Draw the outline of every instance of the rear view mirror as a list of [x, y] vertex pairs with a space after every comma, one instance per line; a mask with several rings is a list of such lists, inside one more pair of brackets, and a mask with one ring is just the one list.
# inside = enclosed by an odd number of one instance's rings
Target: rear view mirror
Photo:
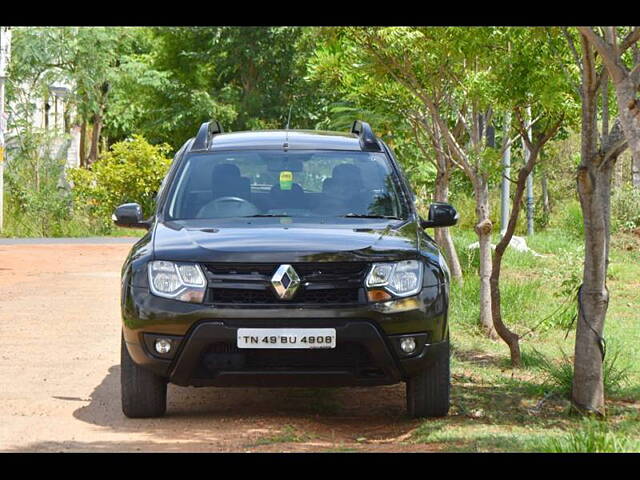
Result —
[[144, 221], [142, 210], [139, 204], [135, 203], [126, 203], [128, 204], [123, 204], [117, 207], [112, 217], [115, 225], [127, 228], [149, 228], [149, 223]]
[[429, 208], [429, 215], [428, 220], [421, 220], [421, 228], [433, 228], [453, 226], [458, 222], [459, 216], [457, 212], [453, 206], [447, 203], [436, 202], [431, 204]]

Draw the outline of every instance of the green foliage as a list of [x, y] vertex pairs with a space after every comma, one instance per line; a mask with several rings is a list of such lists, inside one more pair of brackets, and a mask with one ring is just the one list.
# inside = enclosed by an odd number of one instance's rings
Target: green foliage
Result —
[[[573, 376], [573, 362], [563, 350], [559, 360], [550, 360], [543, 354], [535, 349], [528, 353], [528, 362], [536, 367], [543, 373], [545, 384], [548, 389], [569, 397], [572, 388]], [[606, 355], [603, 364], [603, 381], [605, 394], [610, 395], [621, 392], [628, 383], [630, 367], [626, 358], [616, 343], [610, 343], [607, 347]]]
[[620, 188], [614, 190], [611, 199], [611, 226], [613, 231], [628, 230], [632, 230], [636, 228], [640, 228], [640, 188], [635, 188], [628, 183]]
[[132, 139], [115, 143], [107, 153], [88, 169], [79, 168], [69, 170], [68, 174], [73, 186], [73, 194], [76, 205], [86, 205], [90, 216], [98, 221], [108, 230], [111, 224], [111, 216], [116, 207], [122, 203], [135, 202], [141, 205], [144, 215], [152, 215], [154, 208], [155, 196], [170, 164], [168, 156], [170, 148], [167, 144], [155, 146], [148, 143], [142, 136], [134, 135]]
[[584, 238], [584, 226], [582, 210], [579, 202], [574, 199], [566, 201], [566, 202], [558, 212], [555, 218], [551, 219], [550, 224], [550, 228], [556, 228], [562, 231], [567, 235], [576, 240]]
[[556, 453], [611, 453], [636, 452], [638, 447], [637, 443], [622, 435], [616, 432], [607, 421], [590, 418], [583, 419], [579, 428], [560, 438], [551, 438], [544, 442], [541, 450], [545, 452]]
[[137, 51], [140, 47], [144, 30], [137, 28], [113, 27], [22, 27], [16, 29], [12, 43], [12, 57], [9, 90], [9, 98], [14, 102], [19, 101], [24, 109], [29, 109], [31, 104], [24, 96], [38, 92], [46, 98], [50, 96], [49, 85], [56, 81], [63, 81], [74, 86], [68, 101], [77, 107], [79, 115], [88, 121], [92, 121], [94, 115], [102, 116], [107, 105], [112, 86], [120, 76], [120, 65], [125, 57]]
[[144, 48], [123, 58], [120, 68], [120, 75], [115, 83], [111, 106], [107, 114], [106, 129], [114, 137], [120, 139], [139, 132], [153, 143], [166, 142], [176, 148], [193, 135], [198, 125], [212, 118], [219, 120], [227, 131], [284, 127], [291, 106], [292, 110], [291, 128], [314, 128], [315, 124], [324, 119], [330, 101], [335, 100], [330, 92], [320, 90], [314, 81], [305, 78], [306, 61], [315, 44], [317, 30], [298, 27], [159, 27], [146, 30]]
[[482, 334], [478, 321], [479, 317], [479, 305], [477, 299], [477, 294], [479, 287], [479, 277], [475, 276], [466, 276], [463, 285], [455, 283], [451, 285], [450, 305], [449, 305], [451, 322], [454, 324], [456, 329], [463, 329], [465, 332], [480, 335]]
[[582, 282], [582, 279], [578, 271], [572, 271], [569, 277], [563, 280], [559, 289], [553, 294], [558, 300], [558, 307], [545, 321], [546, 326], [556, 326], [567, 330], [575, 327], [578, 310], [577, 299], [578, 290]]
[[25, 128], [20, 133], [17, 144], [8, 151], [8, 160], [5, 171], [6, 204], [5, 219], [6, 223], [3, 234], [9, 236], [59, 236], [64, 234], [66, 224], [70, 219], [69, 209], [71, 198], [63, 183], [63, 171], [65, 159], [56, 152], [51, 134], [43, 130]]

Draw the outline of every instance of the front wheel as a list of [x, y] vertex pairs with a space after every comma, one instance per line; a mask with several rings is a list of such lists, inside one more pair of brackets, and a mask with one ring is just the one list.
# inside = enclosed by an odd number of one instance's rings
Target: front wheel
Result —
[[166, 411], [166, 402], [167, 382], [162, 378], [145, 369], [140, 367], [134, 363], [130, 356], [123, 338], [121, 338], [121, 394], [122, 410], [125, 415], [130, 418], [142, 418], [159, 417], [164, 415]]
[[446, 344], [433, 363], [419, 374], [408, 379], [406, 383], [406, 389], [407, 411], [411, 417], [442, 417], [448, 414], [450, 402], [450, 346], [447, 338]]

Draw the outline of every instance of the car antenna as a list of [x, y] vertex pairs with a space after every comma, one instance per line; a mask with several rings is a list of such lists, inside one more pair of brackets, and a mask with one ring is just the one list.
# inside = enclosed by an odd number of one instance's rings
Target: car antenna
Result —
[[286, 127], [285, 137], [285, 141], [283, 145], [283, 149], [284, 148], [286, 152], [286, 150], [288, 147], [288, 132], [290, 124], [291, 115], [292, 111], [292, 106], [294, 105], [291, 105], [289, 111]]
[[291, 105], [289, 111], [286, 127], [287, 131], [289, 129], [291, 116], [292, 110], [292, 106], [294, 105]]

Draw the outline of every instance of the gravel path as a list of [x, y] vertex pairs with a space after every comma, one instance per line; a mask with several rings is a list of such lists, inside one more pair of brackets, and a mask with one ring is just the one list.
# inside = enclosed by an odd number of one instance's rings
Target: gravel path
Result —
[[0, 369], [0, 451], [351, 451], [436, 451], [439, 445], [415, 445], [406, 440], [419, 423], [406, 417], [404, 411], [404, 386], [348, 389], [239, 389], [169, 387], [167, 416], [161, 419], [131, 420], [123, 416], [120, 409], [119, 362], [120, 329], [119, 308], [119, 270], [134, 239], [111, 238], [60, 240], [0, 240], [0, 338], [2, 343]]

